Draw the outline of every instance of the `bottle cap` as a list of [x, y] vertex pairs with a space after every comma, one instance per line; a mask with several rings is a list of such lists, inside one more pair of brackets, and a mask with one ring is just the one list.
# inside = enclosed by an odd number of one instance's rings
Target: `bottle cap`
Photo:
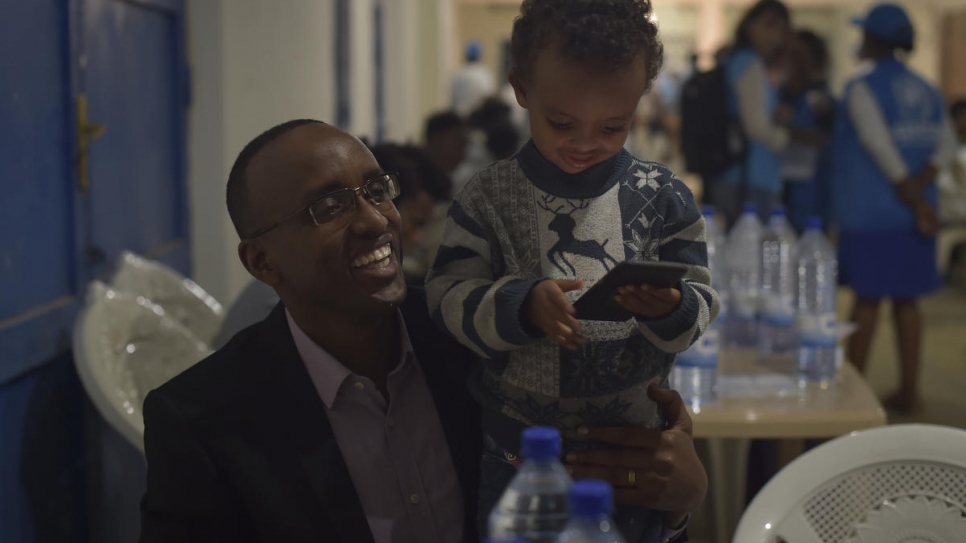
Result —
[[780, 205], [777, 205], [773, 208], [771, 216], [774, 217], [784, 217], [786, 216], [786, 212], [784, 206]]
[[572, 516], [598, 516], [610, 514], [613, 504], [613, 491], [609, 483], [603, 480], [591, 479], [582, 479], [574, 482], [569, 491], [569, 509]]
[[816, 216], [812, 216], [807, 218], [806, 226], [805, 230], [822, 230], [822, 219]]
[[558, 430], [551, 427], [531, 427], [524, 430], [522, 434], [521, 447], [522, 456], [526, 459], [539, 460], [547, 460], [560, 457], [561, 451], [561, 438]]
[[745, 202], [743, 206], [743, 214], [757, 214], [757, 205], [753, 202]]
[[709, 205], [705, 205], [702, 209], [702, 215], [707, 219], [714, 218], [715, 214], [715, 210], [713, 206]]

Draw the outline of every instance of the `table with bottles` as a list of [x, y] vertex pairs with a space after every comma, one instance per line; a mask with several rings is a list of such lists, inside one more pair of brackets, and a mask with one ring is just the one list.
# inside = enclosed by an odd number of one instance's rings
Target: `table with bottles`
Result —
[[694, 436], [700, 438], [774, 439], [793, 438], [829, 438], [866, 428], [885, 425], [886, 413], [867, 382], [850, 363], [841, 363], [838, 373], [831, 383], [810, 382], [801, 385], [771, 364], [762, 362], [755, 350], [727, 349], [720, 354], [718, 372], [718, 397], [709, 403], [688, 406], [694, 423]]
[[765, 361], [755, 349], [727, 349], [720, 353], [718, 372], [718, 395], [712, 402], [688, 405], [694, 425], [694, 437], [704, 440], [707, 452], [706, 462], [710, 479], [708, 515], [714, 519], [715, 542], [726, 543], [736, 527], [745, 503], [745, 487], [750, 439], [778, 439], [833, 438], [855, 431], [886, 424], [886, 413], [865, 378], [850, 364], [841, 362], [841, 352], [838, 372], [830, 383], [809, 382], [801, 384], [785, 372], [792, 361], [778, 357]]

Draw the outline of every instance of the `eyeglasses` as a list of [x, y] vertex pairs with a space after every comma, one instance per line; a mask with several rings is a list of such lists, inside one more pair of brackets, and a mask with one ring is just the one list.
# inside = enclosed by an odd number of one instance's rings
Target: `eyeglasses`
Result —
[[349, 218], [354, 214], [357, 208], [357, 197], [360, 192], [373, 205], [381, 210], [391, 209], [393, 205], [392, 200], [401, 195], [398, 180], [398, 174], [394, 172], [386, 172], [366, 180], [364, 184], [356, 188], [344, 188], [325, 194], [299, 210], [269, 226], [260, 229], [249, 235], [247, 239], [254, 239], [272, 230], [287, 221], [307, 211], [316, 227], [331, 223], [341, 218]]

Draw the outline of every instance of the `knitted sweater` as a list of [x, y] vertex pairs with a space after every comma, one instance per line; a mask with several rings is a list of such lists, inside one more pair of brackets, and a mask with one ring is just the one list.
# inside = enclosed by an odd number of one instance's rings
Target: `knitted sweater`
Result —
[[[561, 429], [566, 437], [582, 424], [629, 425], [662, 428], [663, 418], [645, 392], [650, 383], [665, 384], [677, 352], [687, 349], [703, 332], [719, 310], [718, 296], [710, 287], [704, 221], [689, 189], [664, 166], [637, 160], [624, 150], [606, 161], [577, 174], [567, 174], [545, 159], [530, 141], [514, 158], [495, 163], [476, 174], [451, 204], [441, 247], [426, 282], [431, 318], [482, 359], [471, 376], [470, 391], [484, 409], [484, 429], [506, 448], [517, 442], [520, 427], [545, 424]], [[585, 289], [567, 293], [572, 302], [622, 260], [675, 261], [689, 266], [681, 285], [682, 301], [672, 313], [660, 319], [633, 318], [623, 322], [582, 321], [588, 344], [577, 352], [560, 347], [529, 323], [520, 311], [532, 286], [547, 278], [586, 280]]]

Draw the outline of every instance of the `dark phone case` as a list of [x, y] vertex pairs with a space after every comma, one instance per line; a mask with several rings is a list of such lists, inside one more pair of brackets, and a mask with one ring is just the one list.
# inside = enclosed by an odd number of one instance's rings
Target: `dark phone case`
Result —
[[662, 287], [672, 287], [687, 273], [687, 267], [683, 264], [668, 262], [629, 262], [625, 261], [618, 264], [574, 303], [578, 320], [624, 321], [632, 318], [633, 314], [619, 305], [614, 299], [619, 286], [647, 284]]

